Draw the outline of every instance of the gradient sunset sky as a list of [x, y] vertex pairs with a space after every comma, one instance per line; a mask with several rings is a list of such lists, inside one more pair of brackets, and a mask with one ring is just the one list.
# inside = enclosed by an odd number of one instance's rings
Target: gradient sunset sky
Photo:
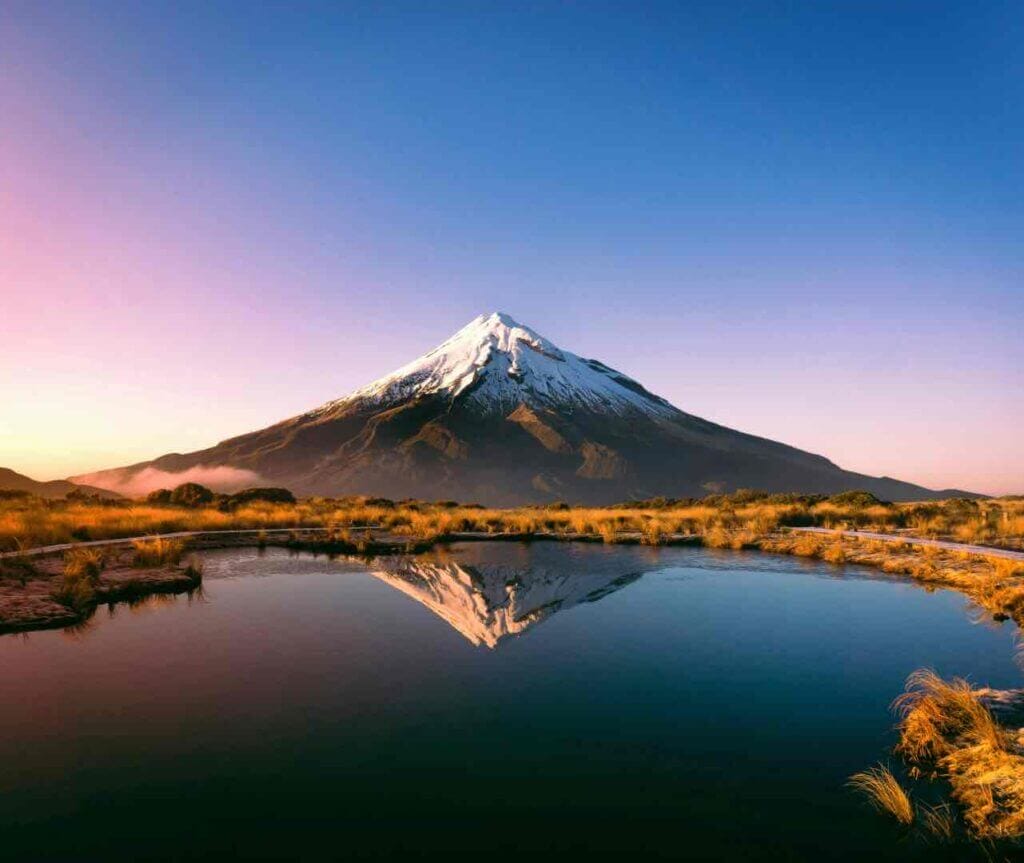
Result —
[[746, 3], [53, 3], [0, 1], [0, 464], [45, 479], [201, 448], [334, 399], [428, 350], [481, 312], [502, 309], [570, 351], [607, 361], [690, 413], [826, 455], [845, 468], [943, 487], [1024, 492], [1024, 3]]

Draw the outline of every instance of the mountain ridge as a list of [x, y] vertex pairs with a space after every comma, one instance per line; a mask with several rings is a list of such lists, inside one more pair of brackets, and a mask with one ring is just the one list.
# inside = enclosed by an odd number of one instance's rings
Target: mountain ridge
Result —
[[9, 468], [0, 467], [0, 490], [26, 492], [33, 495], [47, 499], [56, 499], [61, 498], [72, 492], [80, 492], [86, 495], [95, 495], [105, 498], [117, 498], [121, 496], [117, 493], [108, 489], [75, 483], [68, 480], [39, 481], [17, 472]]
[[104, 487], [144, 491], [147, 484], [186, 474], [199, 481], [204, 472], [217, 472], [221, 491], [259, 483], [285, 485], [302, 495], [370, 494], [389, 497], [451, 498], [503, 505], [562, 500], [598, 504], [655, 496], [685, 497], [745, 488], [830, 493], [860, 488], [890, 500], [922, 499], [970, 493], [932, 490], [898, 480], [845, 471], [823, 456], [716, 424], [685, 412], [607, 364], [566, 351], [503, 312], [479, 316], [429, 352], [348, 395], [265, 428], [228, 439], [208, 449], [186, 454], [169, 454], [147, 462], [70, 478]]

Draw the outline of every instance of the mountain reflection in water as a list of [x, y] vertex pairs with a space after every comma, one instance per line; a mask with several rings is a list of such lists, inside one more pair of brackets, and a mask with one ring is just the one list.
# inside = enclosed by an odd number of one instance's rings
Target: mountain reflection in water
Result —
[[491, 547], [465, 545], [456, 553], [440, 551], [426, 555], [384, 557], [374, 560], [371, 574], [427, 607], [475, 645], [495, 648], [503, 640], [520, 634], [554, 614], [582, 603], [594, 602], [634, 582], [644, 574], [660, 567], [646, 549], [631, 549], [632, 553], [600, 554], [595, 550], [580, 559], [567, 555], [562, 547], [554, 554], [545, 554], [542, 546], [529, 547], [502, 543], [502, 554], [498, 558]]

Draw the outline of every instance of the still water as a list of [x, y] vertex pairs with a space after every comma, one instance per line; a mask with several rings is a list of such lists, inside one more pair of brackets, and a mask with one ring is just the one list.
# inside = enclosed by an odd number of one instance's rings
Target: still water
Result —
[[924, 847], [870, 810], [843, 785], [850, 774], [885, 758], [894, 738], [888, 706], [910, 671], [925, 665], [996, 687], [1020, 687], [1012, 624], [978, 623], [961, 595], [876, 577], [868, 570], [745, 553], [591, 545], [484, 543], [456, 545], [431, 555], [363, 564], [270, 550], [208, 551], [203, 596], [153, 599], [134, 608], [101, 609], [83, 630], [0, 637], [0, 858], [16, 860], [475, 858], [551, 859], [569, 854], [642, 859], [755, 860], [964, 859], [964, 852]]

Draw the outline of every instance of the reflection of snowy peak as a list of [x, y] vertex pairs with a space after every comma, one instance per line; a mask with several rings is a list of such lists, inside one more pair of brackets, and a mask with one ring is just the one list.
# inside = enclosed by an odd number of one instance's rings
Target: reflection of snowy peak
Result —
[[507, 565], [469, 562], [441, 556], [417, 557], [381, 558], [375, 565], [374, 575], [427, 607], [473, 643], [493, 648], [504, 638], [517, 635], [557, 612], [585, 602], [593, 602], [639, 578], [640, 571], [631, 571], [622, 563], [596, 564], [589, 561], [585, 572], [541, 565]]
[[327, 404], [319, 411], [329, 411], [346, 404], [364, 403], [382, 407], [429, 395], [439, 395], [452, 399], [465, 394], [467, 404], [483, 411], [509, 412], [522, 403], [536, 407], [577, 405], [604, 412], [640, 411], [663, 416], [679, 413], [664, 400], [646, 391], [640, 384], [597, 361], [584, 359], [561, 349], [526, 326], [521, 325], [501, 311], [477, 317], [434, 350], [343, 399]]

